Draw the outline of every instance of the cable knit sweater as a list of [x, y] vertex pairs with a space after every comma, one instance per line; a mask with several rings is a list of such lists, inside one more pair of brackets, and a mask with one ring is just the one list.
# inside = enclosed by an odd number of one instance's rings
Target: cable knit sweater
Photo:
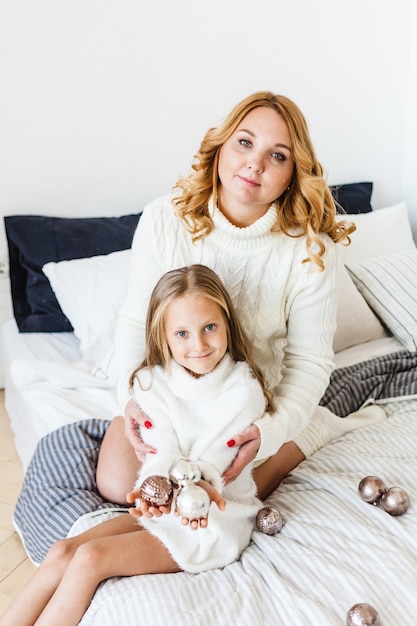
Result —
[[149, 370], [141, 370], [138, 374], [141, 385], [135, 380], [134, 395], [139, 404], [151, 418], [154, 426], [151, 430], [142, 429], [142, 435], [145, 441], [157, 448], [159, 454], [147, 456], [140, 472], [136, 487], [147, 477], [154, 474], [168, 477], [171, 464], [184, 456], [198, 463], [204, 479], [211, 483], [225, 498], [227, 503], [225, 511], [219, 511], [216, 505], [210, 506], [208, 527], [194, 531], [181, 524], [181, 520], [172, 513], [158, 518], [140, 518], [140, 523], [162, 541], [182, 570], [195, 573], [226, 565], [239, 558], [241, 551], [249, 544], [256, 514], [262, 504], [256, 497], [256, 489], [249, 465], [228, 487], [223, 487], [221, 475], [234, 459], [237, 450], [228, 448], [226, 443], [231, 437], [245, 428], [264, 413], [265, 400], [261, 387], [244, 362], [235, 363], [227, 354], [212, 372], [196, 379], [174, 361], [170, 372], [159, 366]]
[[261, 460], [275, 453], [284, 442], [294, 439], [308, 424], [328, 384], [333, 365], [332, 341], [336, 323], [336, 248], [329, 236], [322, 235], [326, 250], [323, 256], [325, 270], [320, 272], [312, 262], [302, 263], [306, 256], [306, 237], [291, 237], [279, 232], [271, 232], [278, 210], [274, 205], [252, 225], [242, 228], [232, 225], [216, 207], [211, 205], [210, 210], [215, 227], [206, 238], [193, 243], [181, 220], [175, 215], [170, 196], [165, 196], [152, 202], [145, 208], [133, 240], [131, 270], [127, 299], [121, 311], [116, 336], [116, 357], [119, 371], [118, 392], [122, 415], [129, 396], [128, 383], [130, 374], [142, 359], [145, 351], [145, 323], [150, 294], [157, 281], [165, 271], [195, 263], [207, 265], [216, 271], [228, 289], [249, 339], [254, 345], [257, 362], [263, 370], [275, 400], [276, 409], [272, 415], [265, 414], [256, 421], [261, 433], [261, 445], [256, 458]]

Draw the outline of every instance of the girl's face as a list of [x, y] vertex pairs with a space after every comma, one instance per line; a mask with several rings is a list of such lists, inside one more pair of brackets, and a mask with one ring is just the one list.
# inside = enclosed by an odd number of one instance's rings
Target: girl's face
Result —
[[165, 313], [164, 321], [167, 340], [173, 359], [178, 363], [198, 377], [211, 372], [223, 357], [227, 350], [228, 341], [226, 323], [220, 306], [199, 292], [192, 292], [177, 299], [170, 304]]
[[234, 225], [242, 227], [250, 225], [266, 213], [269, 207], [287, 188], [291, 182], [294, 169], [292, 154], [292, 144], [287, 125], [282, 116], [272, 109], [264, 106], [254, 109], [246, 115], [236, 130], [220, 149], [218, 171], [220, 181], [219, 198], [221, 210]]

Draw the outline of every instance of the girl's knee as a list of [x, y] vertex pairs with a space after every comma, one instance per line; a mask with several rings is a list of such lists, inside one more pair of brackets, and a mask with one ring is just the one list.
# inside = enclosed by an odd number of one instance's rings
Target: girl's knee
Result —
[[95, 568], [96, 564], [100, 562], [100, 560], [103, 556], [102, 548], [100, 548], [97, 541], [92, 540], [78, 546], [73, 556], [73, 560], [81, 570], [84, 568]]
[[74, 552], [74, 548], [72, 548], [70, 540], [66, 539], [61, 539], [63, 540], [59, 540], [52, 545], [48, 552], [44, 562], [54, 560], [59, 560], [67, 558], [70, 554]]

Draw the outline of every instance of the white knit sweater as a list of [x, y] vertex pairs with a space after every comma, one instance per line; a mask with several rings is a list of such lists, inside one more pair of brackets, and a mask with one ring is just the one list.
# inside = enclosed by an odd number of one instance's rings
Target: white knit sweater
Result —
[[195, 263], [207, 265], [216, 271], [228, 289], [247, 334], [255, 348], [255, 356], [266, 377], [275, 399], [276, 409], [273, 415], [266, 414], [255, 422], [261, 430], [261, 445], [256, 459], [263, 459], [275, 453], [284, 442], [294, 439], [307, 425], [328, 383], [333, 366], [332, 341], [336, 323], [336, 247], [327, 235], [321, 236], [326, 248], [323, 258], [325, 270], [321, 272], [311, 262], [301, 263], [307, 257], [305, 237], [293, 237], [270, 231], [276, 219], [276, 208], [272, 205], [265, 215], [250, 226], [242, 228], [232, 225], [215, 206], [210, 207], [215, 227], [208, 236], [194, 244], [182, 223], [174, 214], [170, 196], [165, 196], [154, 201], [145, 208], [133, 240], [131, 271], [127, 298], [120, 314], [116, 337], [116, 353], [119, 375], [118, 391], [122, 415], [129, 395], [128, 382], [130, 374], [142, 359], [145, 351], [145, 323], [150, 294], [158, 279], [168, 270]]
[[212, 372], [199, 378], [194, 378], [181, 366], [174, 361], [169, 371], [159, 366], [138, 373], [141, 384], [136, 379], [134, 390], [135, 399], [153, 422], [153, 429], [142, 429], [142, 437], [147, 443], [156, 447], [159, 453], [147, 456], [139, 474], [137, 488], [147, 476], [156, 475], [169, 476], [170, 465], [181, 458], [190, 458], [199, 465], [203, 478], [212, 484], [226, 498], [226, 509], [220, 512], [215, 504], [210, 507], [208, 528], [195, 530], [181, 524], [181, 519], [172, 513], [158, 518], [140, 518], [140, 523], [162, 541], [182, 570], [195, 573], [226, 565], [239, 558], [241, 551], [249, 544], [256, 514], [262, 504], [256, 497], [256, 489], [249, 465], [228, 487], [223, 487], [221, 475], [232, 462], [237, 450], [229, 448], [226, 442], [264, 413], [265, 400], [261, 387], [244, 362], [235, 363], [227, 353], [222, 360]]

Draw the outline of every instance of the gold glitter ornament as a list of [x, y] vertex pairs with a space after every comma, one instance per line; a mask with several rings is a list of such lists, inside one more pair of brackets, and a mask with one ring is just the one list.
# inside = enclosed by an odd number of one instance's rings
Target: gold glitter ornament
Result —
[[352, 607], [348, 612], [347, 617], [347, 626], [381, 626], [380, 619], [378, 613], [375, 608], [370, 605], [366, 603], [358, 603]]
[[276, 509], [267, 505], [259, 510], [256, 519], [256, 526], [259, 531], [265, 534], [270, 535], [274, 535], [280, 532], [285, 523], [280, 512]]

